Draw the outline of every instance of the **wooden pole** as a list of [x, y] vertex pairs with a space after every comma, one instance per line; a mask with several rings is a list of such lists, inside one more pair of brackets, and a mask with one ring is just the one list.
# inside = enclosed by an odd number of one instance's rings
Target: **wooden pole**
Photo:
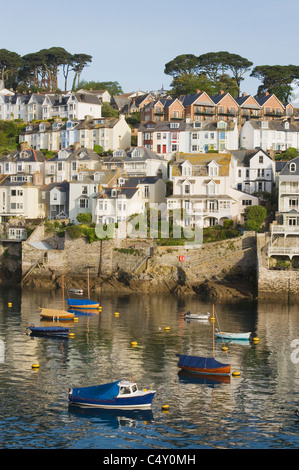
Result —
[[64, 311], [64, 276], [62, 273], [62, 308]]

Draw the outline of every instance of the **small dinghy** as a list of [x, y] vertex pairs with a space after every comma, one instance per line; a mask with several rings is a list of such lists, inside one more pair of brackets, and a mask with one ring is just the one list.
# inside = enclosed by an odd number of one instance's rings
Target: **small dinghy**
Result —
[[70, 290], [69, 288], [69, 292], [70, 294], [79, 295], [83, 295], [83, 289], [79, 289], [71, 288]]
[[250, 337], [252, 333], [251, 332], [241, 333], [235, 333], [223, 332], [219, 332], [216, 328], [215, 331], [215, 337], [218, 338], [233, 340], [249, 340]]
[[156, 392], [152, 390], [138, 390], [136, 382], [120, 380], [111, 383], [87, 387], [73, 388], [69, 390], [69, 400], [71, 404], [98, 408], [115, 409], [146, 409], [150, 408], [155, 394]]

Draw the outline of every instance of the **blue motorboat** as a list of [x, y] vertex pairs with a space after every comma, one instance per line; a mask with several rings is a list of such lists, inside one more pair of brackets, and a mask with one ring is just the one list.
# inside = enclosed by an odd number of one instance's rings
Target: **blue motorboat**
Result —
[[152, 390], [138, 390], [137, 383], [130, 381], [120, 380], [115, 382], [95, 386], [75, 388], [69, 389], [69, 400], [71, 404], [98, 408], [115, 409], [150, 409], [154, 396], [156, 392]]

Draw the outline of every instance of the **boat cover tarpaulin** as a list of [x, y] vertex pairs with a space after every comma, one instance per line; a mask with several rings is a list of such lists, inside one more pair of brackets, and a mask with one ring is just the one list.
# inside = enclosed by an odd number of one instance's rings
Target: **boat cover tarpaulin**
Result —
[[219, 362], [213, 358], [195, 356], [185, 355], [176, 355], [179, 357], [179, 361], [178, 365], [190, 368], [199, 369], [215, 369], [223, 367], [227, 367], [230, 365], [228, 364], [223, 364]]
[[76, 397], [84, 398], [93, 400], [112, 400], [118, 395], [119, 391], [119, 387], [118, 385], [119, 381], [90, 387], [77, 388], [73, 388], [72, 395]]

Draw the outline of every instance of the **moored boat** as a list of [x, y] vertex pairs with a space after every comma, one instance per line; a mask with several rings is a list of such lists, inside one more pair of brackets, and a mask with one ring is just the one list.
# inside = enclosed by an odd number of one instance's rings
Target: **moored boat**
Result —
[[79, 289], [71, 288], [70, 290], [69, 288], [69, 293], [72, 294], [79, 295], [83, 295], [83, 289]]
[[95, 309], [99, 309], [100, 305], [99, 302], [93, 301], [89, 299], [82, 299], [66, 298], [66, 300], [68, 304], [68, 308], [71, 309], [77, 310], [78, 309], [88, 310]]
[[193, 373], [208, 375], [216, 375], [229, 376], [230, 374], [231, 368], [230, 364], [223, 364], [214, 359], [214, 357], [205, 357], [186, 355], [182, 355], [176, 354], [179, 358], [178, 367], [185, 371]]
[[87, 387], [73, 388], [69, 390], [69, 400], [71, 404], [98, 408], [115, 409], [146, 409], [150, 408], [155, 394], [156, 392], [152, 390], [138, 390], [136, 382], [120, 380], [111, 383]]
[[43, 318], [55, 320], [67, 320], [72, 319], [75, 317], [74, 313], [63, 310], [48, 308], [42, 308], [40, 314], [41, 317]]
[[[68, 309], [80, 310], [82, 309], [86, 310], [86, 309], [90, 310], [91, 309], [99, 309], [100, 305], [100, 303], [99, 302], [90, 300], [90, 296], [89, 275], [89, 270], [92, 266], [87, 266], [87, 299], [67, 298], [66, 299], [66, 300], [68, 304]], [[83, 292], [79, 295], [83, 295]], [[71, 292], [71, 289], [68, 291]]]
[[218, 338], [233, 340], [248, 340], [250, 337], [252, 333], [251, 332], [241, 333], [235, 333], [225, 332], [221, 332], [216, 329], [215, 330], [215, 337]]
[[32, 324], [27, 328], [29, 328], [31, 332], [37, 335], [50, 336], [67, 336], [69, 333], [70, 328], [55, 326], [46, 326], [48, 327], [42, 326], [36, 326]]
[[205, 314], [197, 313], [193, 314], [189, 311], [187, 311], [184, 317], [186, 320], [189, 319], [205, 320], [209, 319], [210, 315], [210, 314], [208, 311], [207, 314]]
[[226, 376], [230, 375], [231, 368], [231, 364], [223, 364], [214, 359], [215, 347], [215, 343], [214, 308], [213, 304], [213, 314], [212, 318], [213, 330], [213, 337], [212, 335], [213, 343], [213, 353], [212, 357], [203, 357], [199, 356], [176, 354], [179, 358], [178, 367], [185, 371], [192, 373], [208, 375], [217, 375]]

